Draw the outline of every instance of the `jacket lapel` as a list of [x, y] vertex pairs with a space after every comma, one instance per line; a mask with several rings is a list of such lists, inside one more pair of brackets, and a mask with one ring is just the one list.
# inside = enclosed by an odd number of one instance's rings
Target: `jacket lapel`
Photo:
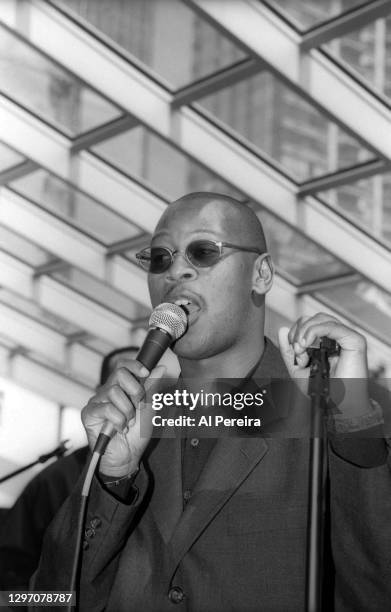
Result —
[[[189, 501], [183, 511], [181, 468], [180, 451], [180, 440], [176, 439], [175, 463], [168, 464], [164, 461], [164, 465], [171, 465], [177, 481], [173, 484], [171, 477], [169, 486], [171, 491], [164, 489], [159, 496], [156, 513], [164, 512], [158, 519], [166, 542], [171, 533], [170, 551], [172, 555], [173, 569], [198, 537], [266, 454], [268, 447], [264, 439], [260, 437], [243, 438], [237, 437], [222, 437], [217, 442], [206, 463]], [[265, 338], [265, 349], [259, 364], [252, 378], [266, 380], [274, 378], [290, 378], [279, 351], [270, 340]]]
[[[171, 541], [171, 550], [173, 562], [175, 567], [192, 544], [236, 491], [245, 479], [266, 454], [268, 447], [264, 439], [260, 437], [243, 438], [235, 437], [225, 437], [218, 440], [203, 470], [191, 497], [184, 511], [180, 513]], [[251, 378], [266, 381], [276, 378], [289, 378], [289, 374], [283, 361], [280, 352], [271, 341], [265, 338], [265, 348], [259, 365]]]
[[216, 444], [199, 479], [191, 497], [174, 531], [170, 546], [173, 560], [173, 569], [205, 528], [235, 492], [243, 481], [264, 456], [268, 447], [263, 438], [221, 438]]

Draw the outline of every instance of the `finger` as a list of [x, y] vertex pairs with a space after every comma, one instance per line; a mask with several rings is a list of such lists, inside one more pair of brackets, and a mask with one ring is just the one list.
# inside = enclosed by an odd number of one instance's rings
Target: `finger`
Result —
[[[308, 364], [308, 360], [306, 354], [306, 349], [302, 347], [298, 341], [300, 330], [303, 325], [311, 318], [309, 317], [300, 317], [292, 327], [289, 331], [288, 336], [288, 340], [291, 345], [292, 349], [294, 353], [294, 363], [299, 365], [300, 367], [304, 367]], [[296, 359], [300, 356], [303, 357], [300, 359]]]
[[127, 422], [127, 418], [125, 414], [109, 401], [96, 404], [92, 401], [90, 401], [82, 412], [82, 419], [84, 426], [88, 429], [95, 426], [101, 426], [105, 421], [109, 421], [117, 431], [122, 431], [126, 426]]
[[162, 365], [157, 365], [151, 372], [145, 382], [145, 391], [148, 396], [154, 387], [158, 385], [161, 378], [166, 374], [167, 370], [166, 366]]
[[336, 320], [330, 320], [325, 322], [311, 325], [306, 330], [300, 341], [301, 346], [308, 347], [312, 345], [316, 340], [318, 338], [325, 336], [336, 341], [340, 345], [342, 350], [348, 350], [361, 352], [365, 352], [366, 348], [366, 342], [365, 337]]
[[132, 374], [138, 379], [142, 379], [146, 378], [150, 374], [146, 367], [136, 360], [122, 358], [118, 360], [118, 361], [114, 370], [108, 379], [107, 384], [111, 385], [116, 383], [119, 370], [125, 369]]
[[[142, 381], [137, 378], [135, 373], [130, 371], [129, 369], [123, 366], [116, 370], [115, 375], [112, 381], [112, 385], [118, 384], [121, 388], [135, 405], [138, 403], [145, 394], [145, 389]], [[140, 372], [140, 367], [136, 369]]]
[[[124, 414], [127, 420], [133, 418], [135, 409], [132, 400], [125, 392], [117, 382], [109, 387], [109, 383], [104, 384], [89, 402], [86, 408], [88, 408], [88, 414], [92, 417], [94, 417], [96, 412], [96, 407], [100, 405], [112, 404], [114, 406]], [[82, 415], [83, 417], [83, 410]]]
[[301, 323], [302, 318], [299, 318], [292, 326], [289, 330], [288, 337], [289, 342], [292, 346], [293, 345], [299, 324]]
[[299, 368], [302, 369], [306, 368], [308, 365], [310, 360], [310, 356], [306, 350], [304, 352], [300, 354], [296, 354], [296, 362]]
[[124, 414], [127, 421], [128, 421], [134, 417], [135, 408], [131, 400], [119, 385], [114, 385], [109, 388], [107, 395], [110, 402], [119, 410]]
[[160, 365], [153, 369], [145, 382], [145, 395], [138, 404], [134, 419], [128, 423], [128, 432], [132, 435], [131, 428], [137, 428], [142, 438], [149, 438], [152, 433], [153, 428], [152, 421], [152, 416], [154, 412], [152, 408], [152, 396], [159, 384], [159, 382], [166, 372], [166, 366]]
[[292, 327], [290, 331], [288, 336], [289, 340], [292, 345], [296, 355], [303, 353], [302, 347], [299, 343], [300, 334], [301, 330], [306, 323], [311, 317], [307, 317], [301, 316], [295, 323]]
[[[306, 334], [308, 329], [314, 326], [323, 324], [324, 323], [330, 323], [335, 322], [339, 323], [337, 319], [331, 315], [322, 312], [310, 317], [302, 318], [299, 322], [295, 339], [298, 345], [302, 345], [302, 339]], [[311, 341], [315, 343], [316, 337]], [[306, 346], [310, 346], [307, 343]]]
[[309, 362], [309, 356], [306, 350], [304, 349], [297, 353], [295, 349], [295, 343], [293, 346], [289, 341], [289, 329], [284, 327], [279, 330], [279, 338], [280, 350], [286, 365], [291, 373], [307, 367]]
[[295, 365], [295, 355], [292, 343], [290, 341], [290, 331], [288, 327], [281, 327], [278, 332], [278, 336], [280, 351], [285, 364], [290, 374], [293, 375], [297, 368]]

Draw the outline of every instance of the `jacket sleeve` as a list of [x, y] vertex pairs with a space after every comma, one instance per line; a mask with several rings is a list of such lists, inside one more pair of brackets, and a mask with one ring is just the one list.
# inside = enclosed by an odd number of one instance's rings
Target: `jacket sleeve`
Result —
[[360, 610], [375, 612], [389, 608], [391, 597], [391, 524], [388, 518], [391, 514], [391, 478], [389, 464], [385, 463], [371, 467], [360, 467], [343, 459], [332, 452], [329, 456], [330, 484], [331, 533], [332, 552], [335, 568], [335, 612], [353, 612]]
[[[80, 581], [80, 610], [102, 610], [110, 592], [122, 550], [131, 533], [137, 516], [143, 512], [143, 501], [148, 488], [148, 477], [143, 466], [134, 482], [135, 494], [130, 503], [125, 503], [105, 489], [96, 477], [93, 478], [86, 514], [84, 537], [82, 543]], [[59, 590], [68, 591], [70, 586], [73, 557], [75, 553], [78, 514], [81, 500], [81, 492], [86, 472], [86, 469], [81, 476], [75, 489], [58, 512], [45, 534], [40, 562], [37, 570], [32, 579], [31, 586], [33, 590], [46, 591]]]

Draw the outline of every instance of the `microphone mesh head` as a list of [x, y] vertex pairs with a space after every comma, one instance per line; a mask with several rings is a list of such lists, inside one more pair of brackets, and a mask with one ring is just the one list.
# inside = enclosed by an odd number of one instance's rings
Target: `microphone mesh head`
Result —
[[149, 320], [149, 327], [156, 327], [164, 330], [175, 340], [179, 339], [185, 332], [187, 327], [187, 317], [185, 311], [178, 305], [170, 303], [162, 303], [155, 308], [152, 313]]

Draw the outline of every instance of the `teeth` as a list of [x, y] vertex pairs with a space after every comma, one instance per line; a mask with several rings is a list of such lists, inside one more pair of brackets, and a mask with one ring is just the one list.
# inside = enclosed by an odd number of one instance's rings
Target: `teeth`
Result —
[[186, 298], [181, 298], [177, 300], [174, 303], [179, 306], [186, 306], [192, 303]]

